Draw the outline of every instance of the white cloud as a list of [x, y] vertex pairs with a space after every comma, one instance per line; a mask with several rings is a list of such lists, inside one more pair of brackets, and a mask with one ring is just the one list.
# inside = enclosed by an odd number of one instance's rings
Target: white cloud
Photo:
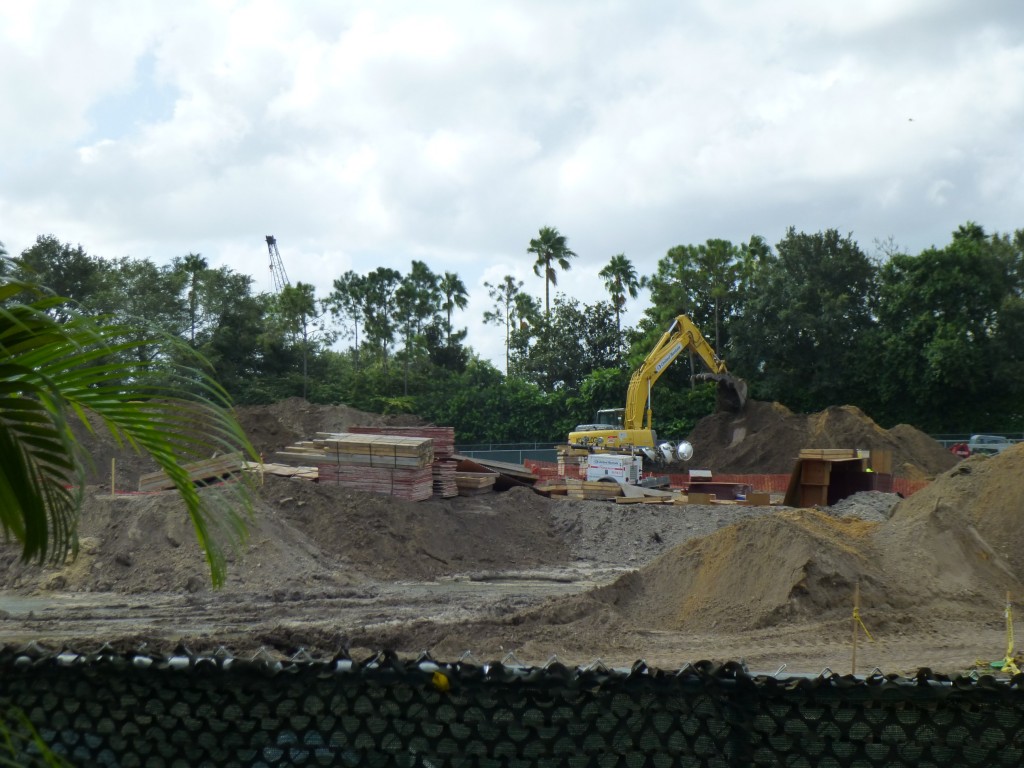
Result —
[[605, 297], [597, 272], [613, 254], [625, 252], [646, 275], [670, 246], [719, 236], [741, 242], [756, 232], [774, 244], [788, 228], [849, 230], [865, 248], [890, 235], [910, 250], [948, 242], [949, 233], [969, 218], [999, 232], [1021, 228], [1023, 152], [1018, 135], [1024, 109], [1024, 6], [983, 0], [967, 8], [950, 0], [873, 0], [856, 6], [796, 0], [726, 4], [700, 0], [672, 4], [499, 2], [356, 3], [223, 0], [152, 4], [114, 0], [38, 1], [0, 4], [0, 80], [11, 119], [0, 126], [5, 152], [0, 159], [0, 239], [15, 253], [48, 232], [101, 255], [150, 257], [161, 263], [191, 250], [250, 274], [266, 287], [264, 235], [275, 234], [290, 275], [329, 291], [331, 280], [347, 269], [406, 268], [417, 257], [437, 271], [458, 271], [471, 292], [470, 309], [459, 316], [475, 349], [503, 362], [500, 331], [479, 321], [490, 302], [482, 282], [517, 273], [535, 296], [544, 292], [524, 249], [541, 225], [558, 226], [580, 256], [559, 288], [587, 303]]

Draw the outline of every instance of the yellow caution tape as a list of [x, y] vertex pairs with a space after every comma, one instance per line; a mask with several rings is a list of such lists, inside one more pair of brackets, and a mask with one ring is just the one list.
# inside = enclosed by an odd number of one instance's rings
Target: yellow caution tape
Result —
[[863, 630], [866, 636], [869, 640], [873, 642], [873, 638], [870, 633], [867, 629], [862, 620], [859, 613], [859, 609], [855, 607], [853, 610], [853, 618], [857, 623]]

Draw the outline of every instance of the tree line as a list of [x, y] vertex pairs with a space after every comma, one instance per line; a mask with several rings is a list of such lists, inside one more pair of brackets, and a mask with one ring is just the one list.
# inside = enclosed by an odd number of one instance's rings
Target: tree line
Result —
[[[42, 283], [91, 314], [104, 315], [150, 339], [155, 331], [181, 340], [208, 360], [211, 373], [238, 403], [266, 403], [292, 396], [379, 412], [409, 412], [456, 428], [458, 442], [559, 441], [579, 422], [590, 421], [598, 407], [623, 406], [629, 377], [676, 314], [689, 314], [733, 372], [747, 380], [754, 398], [778, 401], [798, 412], [811, 412], [836, 404], [856, 404], [885, 427], [904, 422], [930, 432], [1018, 431], [1024, 428], [1024, 376], [1024, 229], [1011, 235], [989, 234], [970, 221], [953, 232], [949, 244], [910, 254], [884, 242], [871, 257], [851, 238], [831, 229], [809, 234], [790, 228], [774, 248], [758, 235], [739, 245], [723, 239], [669, 248], [650, 275], [640, 275], [625, 254], [614, 254], [600, 271], [607, 295], [589, 304], [557, 291], [559, 273], [571, 270], [576, 255], [558, 229], [545, 225], [524, 249], [544, 287], [543, 305], [512, 274], [485, 286], [491, 305], [480, 320], [502, 335], [506, 355], [503, 371], [465, 345], [468, 290], [459, 275], [413, 260], [405, 273], [386, 267], [338, 275], [326, 296], [301, 281], [276, 293], [257, 293], [252, 278], [190, 253], [159, 266], [147, 259], [98, 257], [47, 234], [1, 268]], [[692, 383], [700, 364], [681, 358], [653, 390], [655, 425], [662, 437], [682, 437], [714, 406], [711, 386]], [[651, 302], [635, 326], [622, 326], [623, 309], [644, 290]], [[131, 351], [137, 363], [163, 353], [158, 345], [140, 344]], [[71, 316], [69, 306], [49, 310], [57, 320]]]

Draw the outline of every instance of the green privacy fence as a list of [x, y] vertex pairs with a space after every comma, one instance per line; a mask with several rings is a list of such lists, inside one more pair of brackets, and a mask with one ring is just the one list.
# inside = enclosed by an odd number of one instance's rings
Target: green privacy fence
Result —
[[54, 751], [73, 764], [87, 766], [776, 766], [1007, 766], [1024, 764], [1024, 674], [1009, 680], [964, 677], [952, 679], [922, 671], [914, 678], [836, 676], [780, 678], [749, 674], [740, 664], [703, 662], [672, 671], [655, 670], [639, 662], [630, 670], [609, 670], [599, 664], [573, 669], [554, 662], [539, 668], [507, 664], [438, 663], [426, 657], [407, 662], [385, 653], [360, 662], [345, 658], [276, 660], [263, 654], [253, 659], [235, 658], [225, 652], [199, 657], [185, 651], [165, 658], [105, 649], [90, 655], [32, 647], [0, 649], [0, 704], [19, 707]]

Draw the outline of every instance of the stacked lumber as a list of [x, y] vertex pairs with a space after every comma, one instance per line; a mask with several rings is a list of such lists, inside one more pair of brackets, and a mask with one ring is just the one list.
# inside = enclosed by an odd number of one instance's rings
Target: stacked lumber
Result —
[[589, 455], [589, 451], [568, 445], [559, 445], [557, 452], [557, 466], [558, 475], [563, 477], [576, 478], [584, 476], [586, 472], [587, 458]]
[[391, 468], [421, 468], [430, 465], [434, 458], [432, 444], [429, 439], [408, 437], [346, 433], [318, 433], [318, 438], [293, 444], [277, 454], [287, 458], [308, 460], [313, 464], [329, 463]]
[[492, 492], [495, 481], [498, 477], [498, 473], [488, 472], [476, 472], [456, 471], [454, 475], [455, 480], [458, 490], [458, 495], [463, 496], [469, 496], [482, 494]]
[[415, 427], [372, 427], [352, 426], [349, 430], [355, 434], [368, 434], [415, 438], [429, 438], [433, 446], [432, 482], [434, 497], [449, 498], [459, 495], [459, 488], [456, 481], [457, 462], [454, 458], [454, 428], [433, 426]]
[[549, 479], [538, 481], [533, 487], [534, 491], [546, 497], [559, 496], [566, 496], [568, 489], [564, 480], [557, 480]]
[[314, 466], [296, 466], [283, 464], [269, 463], [243, 462], [243, 471], [264, 475], [270, 475], [314, 481], [318, 480], [318, 468]]
[[[191, 481], [201, 485], [217, 482], [227, 478], [243, 469], [243, 462], [241, 453], [233, 453], [210, 459], [183, 465]], [[139, 479], [139, 492], [145, 492], [168, 490], [174, 488], [174, 483], [163, 470], [142, 474]]]
[[623, 496], [623, 491], [619, 484], [615, 482], [593, 481], [575, 480], [571, 478], [566, 478], [566, 494], [569, 498], [591, 500], [613, 499]]
[[430, 438], [393, 435], [342, 433], [319, 433], [317, 438], [291, 445], [278, 455], [299, 460], [316, 466], [319, 482], [334, 482], [356, 490], [388, 495], [407, 500], [418, 501], [430, 498], [433, 492], [433, 444]]
[[339, 463], [331, 465], [319, 465], [319, 483], [331, 482], [340, 484], [352, 489], [387, 495], [409, 501], [423, 501], [431, 498], [433, 494], [431, 468], [376, 467]]

